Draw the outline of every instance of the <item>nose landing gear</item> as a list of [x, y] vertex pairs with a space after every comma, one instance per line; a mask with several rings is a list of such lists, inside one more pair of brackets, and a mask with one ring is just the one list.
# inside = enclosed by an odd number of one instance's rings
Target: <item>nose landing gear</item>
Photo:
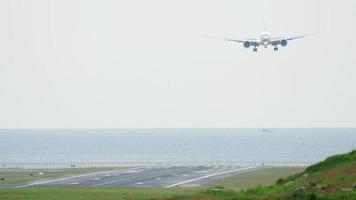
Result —
[[255, 46], [253, 49], [253, 52], [257, 52], [257, 48]]
[[278, 51], [278, 47], [274, 47], [274, 51]]

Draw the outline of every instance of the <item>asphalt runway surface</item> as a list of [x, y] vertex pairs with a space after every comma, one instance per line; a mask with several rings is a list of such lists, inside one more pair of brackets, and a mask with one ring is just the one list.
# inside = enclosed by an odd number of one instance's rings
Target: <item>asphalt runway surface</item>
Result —
[[2, 185], [0, 188], [22, 188], [34, 186], [68, 186], [73, 187], [77, 186], [94, 187], [110, 187], [114, 186], [137, 187], [163, 187], [167, 188], [178, 187], [194, 187], [208, 184], [208, 183], [234, 175], [258, 170], [258, 167], [212, 167], [199, 166], [195, 167], [140, 167], [124, 168], [105, 171], [100, 171], [92, 173], [79, 174], [48, 179], [43, 179], [25, 183], [10, 185]]

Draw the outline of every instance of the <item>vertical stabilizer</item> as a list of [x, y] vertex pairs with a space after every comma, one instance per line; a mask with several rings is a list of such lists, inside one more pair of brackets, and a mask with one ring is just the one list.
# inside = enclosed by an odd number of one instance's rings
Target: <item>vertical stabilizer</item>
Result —
[[263, 32], [266, 32], [267, 31], [266, 22], [265, 20], [263, 23]]

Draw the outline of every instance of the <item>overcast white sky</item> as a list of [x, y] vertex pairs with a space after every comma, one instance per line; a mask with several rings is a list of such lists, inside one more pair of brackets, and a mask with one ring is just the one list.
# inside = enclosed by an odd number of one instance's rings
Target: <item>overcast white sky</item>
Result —
[[[264, 1], [256, 0], [241, 1], [231, 0], [93, 0], [0, 0], [0, 128], [139, 128], [162, 127], [356, 127], [356, 1], [297, 0], [293, 1], [277, 0]], [[277, 36], [290, 36], [327, 29], [323, 34], [291, 42], [276, 54], [272, 48], [260, 50], [257, 54], [236, 44], [206, 37], [210, 35], [244, 38], [256, 37], [263, 29], [264, 21], [271, 33]]]

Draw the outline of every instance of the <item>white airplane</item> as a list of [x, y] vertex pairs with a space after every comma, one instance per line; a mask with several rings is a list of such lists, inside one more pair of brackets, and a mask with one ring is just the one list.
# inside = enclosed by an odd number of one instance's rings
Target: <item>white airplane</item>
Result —
[[317, 32], [293, 37], [272, 37], [270, 33], [265, 31], [261, 33], [259, 38], [253, 39], [249, 39], [241, 40], [229, 38], [222, 38], [230, 42], [235, 42], [242, 43], [245, 48], [248, 48], [253, 47], [253, 52], [257, 52], [257, 47], [262, 46], [266, 49], [269, 45], [274, 47], [274, 51], [278, 51], [278, 46], [286, 47], [289, 41], [302, 38], [319, 33], [321, 32]]

